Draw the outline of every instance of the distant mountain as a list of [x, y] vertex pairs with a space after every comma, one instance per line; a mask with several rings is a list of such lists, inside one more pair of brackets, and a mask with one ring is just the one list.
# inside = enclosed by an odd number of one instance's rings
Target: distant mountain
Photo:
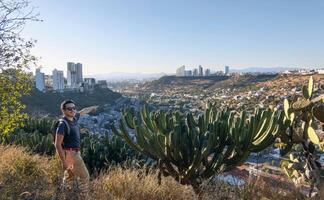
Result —
[[287, 70], [291, 70], [300, 69], [296, 67], [295, 68], [289, 67], [268, 67], [270, 68], [264, 67], [257, 67], [239, 68], [231, 68], [230, 66], [230, 72], [243, 73], [249, 73], [247, 72], [255, 73], [259, 72], [260, 73], [277, 73], [282, 72]]
[[162, 77], [163, 76], [168, 75], [164, 73], [131, 73], [117, 72], [113, 72], [111, 73], [101, 74], [97, 74], [85, 76], [85, 77], [89, 77], [94, 78], [98, 80], [105, 80], [112, 81], [121, 80], [134, 79], [138, 80], [149, 79], [158, 79]]

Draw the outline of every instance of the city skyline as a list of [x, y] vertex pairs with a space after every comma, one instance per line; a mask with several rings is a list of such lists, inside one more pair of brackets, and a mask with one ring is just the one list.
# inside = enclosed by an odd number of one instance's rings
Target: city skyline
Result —
[[[65, 67], [67, 62], [78, 60], [84, 65], [84, 75], [118, 72], [174, 73], [175, 69], [183, 65], [216, 67], [219, 71], [227, 65], [232, 68], [249, 67], [317, 67], [322, 68], [324, 64], [323, 49], [324, 42], [321, 38], [324, 32], [322, 24], [324, 20], [324, 2], [318, 1], [307, 2], [303, 1], [262, 1], [238, 1], [199, 2], [188, 1], [184, 2], [162, 1], [140, 1], [123, 3], [116, 1], [94, 2], [64, 1], [48, 1], [32, 0], [31, 4], [40, 12], [40, 17], [44, 22], [33, 22], [26, 25], [23, 35], [27, 38], [32, 38], [39, 40], [32, 51], [36, 56], [41, 57], [39, 62], [45, 73], [49, 73], [55, 68], [66, 72]], [[71, 10], [75, 11], [73, 15], [69, 14]]]

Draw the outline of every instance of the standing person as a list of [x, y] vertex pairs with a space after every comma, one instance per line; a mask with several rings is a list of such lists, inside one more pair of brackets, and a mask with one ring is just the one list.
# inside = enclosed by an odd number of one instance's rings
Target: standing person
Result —
[[89, 188], [89, 180], [90, 178], [89, 173], [80, 154], [80, 128], [78, 122], [80, 116], [88, 113], [96, 111], [98, 106], [93, 106], [85, 108], [78, 112], [76, 110], [76, 103], [72, 100], [66, 100], [61, 103], [61, 109], [63, 116], [58, 125], [56, 130], [55, 141], [55, 147], [58, 154], [60, 158], [64, 172], [63, 183], [63, 188], [70, 184], [73, 177], [76, 177], [80, 179], [79, 184], [81, 192], [81, 196], [86, 198], [88, 194]]

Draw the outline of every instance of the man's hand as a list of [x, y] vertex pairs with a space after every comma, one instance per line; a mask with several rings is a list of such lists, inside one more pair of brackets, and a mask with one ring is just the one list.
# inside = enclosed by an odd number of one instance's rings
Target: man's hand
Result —
[[68, 169], [68, 165], [66, 161], [62, 161], [62, 166], [63, 170], [67, 170]]
[[91, 107], [91, 112], [96, 112], [98, 107], [100, 106], [91, 106], [90, 109]]
[[91, 106], [89, 107], [84, 108], [80, 111], [80, 115], [82, 115], [87, 114], [91, 112], [95, 112], [99, 106]]

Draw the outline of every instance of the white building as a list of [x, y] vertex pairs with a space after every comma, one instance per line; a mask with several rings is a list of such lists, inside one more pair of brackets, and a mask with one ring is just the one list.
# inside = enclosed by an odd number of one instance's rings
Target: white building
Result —
[[38, 68], [36, 70], [35, 76], [36, 88], [41, 91], [44, 91], [45, 89], [45, 77], [44, 72], [43, 74], [40, 70], [42, 69]]
[[67, 84], [69, 88], [79, 88], [83, 81], [82, 69], [82, 65], [83, 64], [79, 63], [68, 62], [67, 65]]
[[319, 73], [317, 74], [324, 74], [324, 69], [320, 69], [316, 71]]
[[229, 75], [229, 66], [225, 66], [225, 70], [224, 71], [225, 75]]
[[186, 69], [184, 65], [182, 66], [176, 70], [176, 76], [181, 77], [182, 76], [186, 76], [186, 70], [184, 69]]
[[63, 71], [60, 71], [56, 69], [54, 69], [52, 73], [53, 85], [53, 89], [56, 90], [60, 90], [60, 91], [64, 90], [64, 80]]

